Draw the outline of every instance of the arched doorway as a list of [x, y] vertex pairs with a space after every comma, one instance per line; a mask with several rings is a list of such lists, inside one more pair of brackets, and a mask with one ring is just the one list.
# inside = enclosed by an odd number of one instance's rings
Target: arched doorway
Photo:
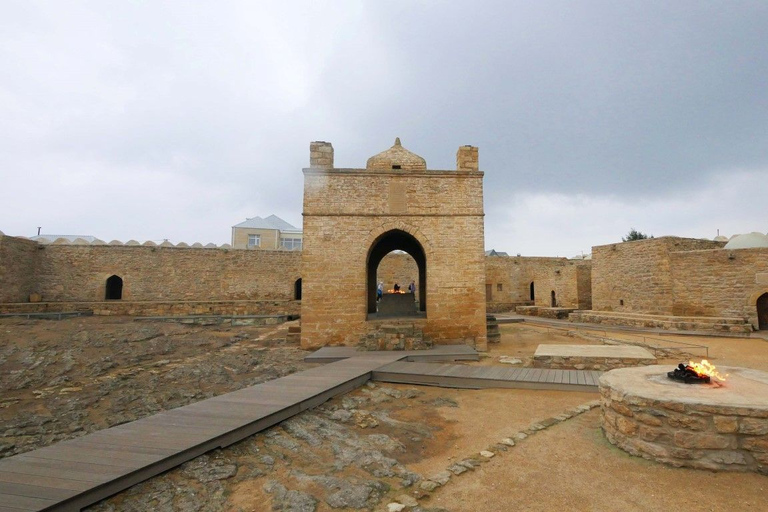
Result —
[[300, 278], [295, 281], [294, 286], [294, 299], [297, 300], [301, 300], [302, 296], [302, 279]]
[[768, 293], [764, 293], [757, 299], [756, 304], [758, 320], [758, 330], [768, 330]]
[[112, 275], [107, 279], [106, 283], [106, 287], [105, 300], [122, 300], [123, 279], [116, 275]]
[[551, 307], [557, 307], [556, 294], [554, 290], [552, 290], [551, 293]]
[[535, 301], [534, 284], [533, 280], [530, 284], [529, 288], [530, 294], [530, 299], [531, 301]]
[[377, 284], [376, 280], [378, 267], [384, 257], [392, 251], [398, 250], [408, 253], [414, 260], [418, 268], [418, 280], [417, 291], [419, 299], [419, 311], [426, 312], [426, 295], [427, 275], [426, 256], [423, 248], [416, 238], [404, 231], [396, 229], [385, 232], [374, 241], [369, 250], [367, 260], [366, 284], [367, 298], [367, 314], [375, 314], [377, 310]]

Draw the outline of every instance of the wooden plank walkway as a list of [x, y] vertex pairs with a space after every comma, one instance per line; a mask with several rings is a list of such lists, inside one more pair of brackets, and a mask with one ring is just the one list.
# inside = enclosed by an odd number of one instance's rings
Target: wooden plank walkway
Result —
[[438, 346], [431, 350], [382, 352], [361, 352], [347, 347], [327, 347], [304, 359], [313, 362], [334, 362], [274, 380], [29, 452], [0, 460], [0, 512], [22, 512], [43, 511], [74, 512], [214, 449], [225, 447], [362, 385], [371, 378], [382, 381], [464, 388], [506, 387], [512, 388], [596, 391], [599, 372], [437, 364], [422, 361], [478, 360], [478, 353], [469, 346]]
[[398, 361], [379, 368], [373, 371], [372, 379], [376, 381], [471, 389], [492, 388], [506, 388], [596, 392], [598, 388], [598, 379], [603, 372], [570, 370], [554, 370], [534, 368], [521, 368], [494, 366], [476, 366], [449, 364], [442, 364]]
[[455, 361], [468, 360], [475, 361], [479, 360], [479, 353], [473, 348], [466, 345], [439, 345], [427, 350], [393, 351], [359, 351], [355, 347], [335, 346], [324, 347], [305, 357], [304, 362], [325, 363], [337, 361], [348, 358], [368, 355], [401, 354], [401, 359], [409, 361]]
[[0, 512], [76, 511], [185, 462], [210, 450], [229, 445], [364, 384], [374, 369], [403, 358], [404, 354], [390, 352], [386, 354], [366, 354], [294, 374], [94, 433], [29, 452], [0, 460]]

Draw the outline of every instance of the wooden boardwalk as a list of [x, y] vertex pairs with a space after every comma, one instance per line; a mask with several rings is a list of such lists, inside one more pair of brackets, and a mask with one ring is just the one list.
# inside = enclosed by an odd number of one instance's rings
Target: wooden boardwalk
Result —
[[404, 354], [391, 353], [363, 355], [312, 369], [179, 408], [29, 452], [0, 460], [0, 512], [76, 511], [214, 449], [227, 446], [339, 395], [359, 387], [369, 380], [372, 370], [400, 359]]
[[428, 351], [362, 352], [342, 347], [327, 347], [304, 359], [316, 362], [334, 362], [250, 387], [22, 454], [0, 460], [0, 512], [77, 511], [214, 449], [225, 447], [362, 385], [371, 378], [382, 381], [464, 388], [492, 387], [596, 391], [598, 372], [429, 363], [424, 361], [477, 360], [477, 352], [466, 346], [441, 346]]
[[398, 361], [379, 368], [373, 371], [372, 379], [376, 381], [471, 389], [492, 388], [507, 388], [596, 392], [598, 388], [598, 379], [603, 372], [571, 370], [553, 370], [537, 368], [517, 368], [505, 366], [479, 366], [409, 362]]
[[385, 355], [400, 354], [400, 359], [408, 361], [460, 361], [464, 360], [475, 361], [479, 360], [479, 354], [475, 349], [466, 345], [439, 345], [427, 350], [394, 351], [358, 351], [355, 347], [335, 346], [324, 347], [305, 357], [304, 362], [326, 363], [367, 355]]

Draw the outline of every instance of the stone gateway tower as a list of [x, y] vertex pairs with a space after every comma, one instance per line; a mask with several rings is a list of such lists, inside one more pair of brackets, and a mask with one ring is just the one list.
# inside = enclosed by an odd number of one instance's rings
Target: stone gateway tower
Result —
[[[302, 256], [303, 295], [301, 344], [304, 349], [331, 345], [357, 346], [362, 339], [381, 329], [383, 323], [401, 322], [409, 325], [434, 344], [464, 343], [481, 350], [486, 350], [483, 173], [478, 170], [478, 149], [469, 145], [458, 149], [456, 171], [428, 170], [424, 159], [405, 149], [398, 138], [391, 148], [370, 158], [365, 169], [335, 169], [332, 144], [325, 142], [312, 142], [310, 146], [310, 167], [304, 169], [304, 236]], [[414, 298], [419, 306], [410, 317], [399, 319], [381, 319], [377, 313], [377, 269], [384, 256], [395, 250], [407, 252], [415, 261], [418, 268]]]

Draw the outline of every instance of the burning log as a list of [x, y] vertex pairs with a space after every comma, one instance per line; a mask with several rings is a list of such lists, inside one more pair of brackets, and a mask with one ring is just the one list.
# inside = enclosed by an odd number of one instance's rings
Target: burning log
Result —
[[717, 372], [716, 367], [706, 360], [702, 360], [701, 364], [690, 361], [688, 365], [680, 363], [674, 371], [666, 373], [669, 378], [683, 382], [687, 384], [698, 383], [710, 383], [712, 377], [719, 379], [717, 380], [725, 381], [727, 376], [723, 376]]
[[666, 373], [669, 378], [689, 384], [698, 383], [710, 383], [711, 380], [709, 376], [705, 375], [701, 376], [690, 366], [680, 363], [674, 371]]

